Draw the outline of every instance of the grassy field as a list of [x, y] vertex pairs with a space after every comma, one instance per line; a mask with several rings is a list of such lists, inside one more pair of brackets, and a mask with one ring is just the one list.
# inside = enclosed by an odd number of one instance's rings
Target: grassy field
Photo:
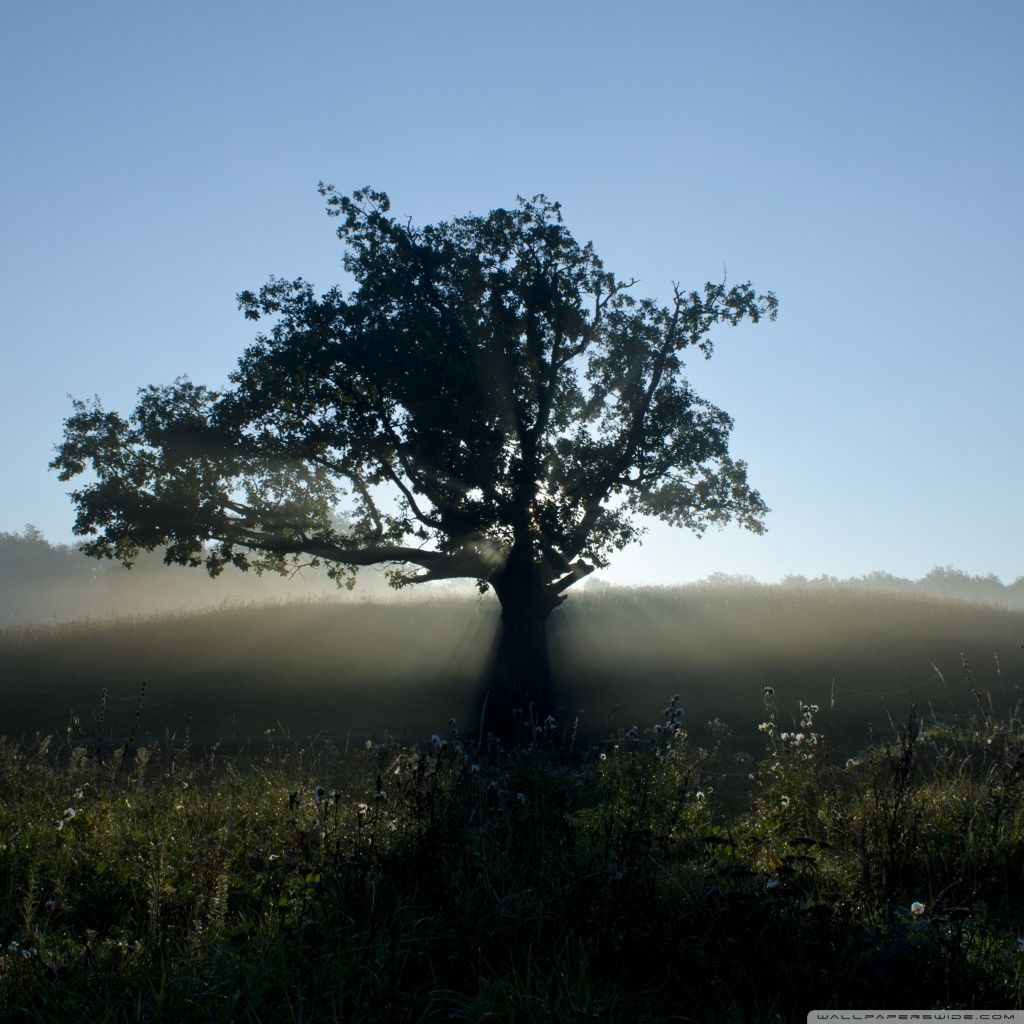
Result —
[[1024, 1006], [1024, 730], [1017, 715], [1003, 722], [981, 711], [957, 728], [926, 727], [910, 712], [897, 739], [844, 762], [831, 751], [814, 706], [798, 707], [797, 733], [785, 728], [769, 690], [757, 731], [759, 757], [742, 764], [720, 744], [693, 745], [670, 698], [655, 729], [622, 731], [600, 744], [584, 744], [569, 730], [543, 726], [530, 743], [504, 750], [480, 749], [454, 727], [420, 746], [368, 741], [344, 754], [331, 743], [285, 744], [257, 758], [197, 757], [186, 747], [126, 747], [111, 756], [75, 741], [0, 746], [0, 1015], [22, 1021], [270, 1022], [485, 1021], [534, 1022], [797, 1022], [811, 1009], [1004, 1008]]
[[[18, 736], [63, 729], [72, 709], [87, 727], [107, 689], [104, 731], [122, 737], [132, 730], [141, 685], [146, 689], [138, 728], [150, 738], [186, 729], [205, 740], [263, 736], [268, 728], [295, 734], [428, 736], [451, 716], [464, 725], [475, 717], [498, 622], [493, 598], [394, 603], [245, 605], [203, 612], [0, 630], [1, 733]], [[890, 716], [901, 717], [911, 696], [924, 714], [950, 723], [974, 707], [975, 688], [1003, 714], [1012, 706], [1024, 674], [1024, 611], [843, 589], [700, 585], [673, 589], [621, 590], [575, 595], [550, 619], [553, 659], [567, 720], [579, 716], [581, 736], [598, 739], [613, 729], [654, 722], [667, 693], [679, 692], [692, 730], [718, 717], [746, 736], [758, 720], [762, 685], [773, 685], [786, 715], [800, 699], [823, 707], [834, 744], [852, 753], [872, 731], [891, 732]]]
[[565, 712], [507, 749], [480, 741], [473, 717], [498, 620], [490, 603], [470, 600], [365, 605], [295, 604], [5, 630], [0, 636], [4, 740], [0, 752], [0, 1018], [39, 1022], [612, 1021], [792, 1022], [822, 1008], [1024, 1008], [1024, 735], [1019, 698], [1024, 672], [1024, 613], [851, 590], [700, 587], [581, 594], [552, 618], [552, 644]]

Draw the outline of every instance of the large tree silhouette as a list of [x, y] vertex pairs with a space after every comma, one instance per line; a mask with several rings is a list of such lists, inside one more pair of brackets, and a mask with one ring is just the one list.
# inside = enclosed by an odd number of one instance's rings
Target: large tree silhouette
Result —
[[563, 226], [559, 205], [540, 195], [517, 206], [419, 228], [390, 216], [387, 195], [365, 188], [347, 197], [321, 184], [356, 288], [316, 294], [308, 282], [276, 280], [237, 297], [246, 317], [272, 323], [243, 354], [227, 388], [216, 392], [181, 378], [169, 386], [143, 388], [135, 411], [127, 418], [93, 403], [75, 402], [53, 465], [63, 481], [92, 470], [73, 496], [85, 552], [130, 564], [141, 549], [163, 548], [165, 560], [220, 571], [225, 564], [283, 571], [302, 561], [326, 562], [339, 582], [350, 582], [354, 567], [384, 563], [396, 587], [461, 576], [493, 589], [502, 607], [502, 627], [489, 703], [489, 722], [506, 731], [512, 709], [530, 704], [540, 717], [554, 710], [545, 623], [568, 589], [639, 535], [638, 516], [648, 515], [701, 533], [708, 524], [733, 521], [761, 533], [766, 506], [747, 481], [746, 466], [729, 455], [730, 416], [696, 395], [682, 375], [685, 349], [711, 356], [713, 325], [776, 317], [775, 295], [756, 295], [749, 285], [706, 284], [700, 292], [675, 289], [668, 305], [640, 299]]

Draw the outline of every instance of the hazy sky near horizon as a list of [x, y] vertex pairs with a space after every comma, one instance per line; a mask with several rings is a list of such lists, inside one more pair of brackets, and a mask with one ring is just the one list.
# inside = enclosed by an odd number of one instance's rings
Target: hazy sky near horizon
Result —
[[322, 289], [343, 280], [340, 246], [315, 187], [321, 178], [346, 192], [367, 184], [390, 193], [393, 212], [419, 224], [513, 204], [517, 195], [544, 193], [562, 203], [566, 225], [620, 276], [640, 278], [634, 293], [668, 300], [673, 280], [688, 288], [727, 276], [777, 292], [778, 322], [718, 333], [714, 358], [689, 364], [695, 390], [735, 416], [733, 448], [772, 510], [763, 538], [730, 528], [701, 539], [654, 524], [644, 545], [621, 552], [603, 578], [621, 583], [673, 583], [721, 571], [772, 580], [789, 573], [848, 576], [880, 569], [916, 578], [937, 564], [1012, 580], [1022, 574], [1024, 328], [1019, 313], [1024, 265], [1024, 6], [1011, 2], [812, 3], [526, 2], [510, 5], [458, 2], [130, 3], [7, 5], [0, 17], [1, 189], [0, 531], [35, 523], [51, 540], [71, 540], [72, 510], [64, 485], [47, 469], [72, 394], [128, 413], [138, 387], [187, 376], [213, 386], [223, 383], [255, 329], [238, 312], [234, 296], [274, 275], [306, 278]]

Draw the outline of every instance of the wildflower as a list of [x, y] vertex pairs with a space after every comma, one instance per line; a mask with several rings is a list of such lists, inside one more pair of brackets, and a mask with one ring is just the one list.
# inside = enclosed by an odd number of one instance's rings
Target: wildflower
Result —
[[781, 798], [781, 806], [784, 808], [788, 808], [791, 801], [789, 795], [783, 795]]
[[847, 770], [851, 770], [859, 765], [860, 762], [852, 758], [848, 758], [845, 766]]
[[368, 811], [368, 805], [364, 802], [360, 802], [357, 806], [357, 813], [360, 818], [365, 817]]
[[379, 802], [386, 802], [388, 798], [388, 794], [385, 790], [381, 789], [376, 794], [376, 800]]
[[663, 727], [659, 724], [654, 724], [652, 731], [656, 737], [660, 736]]
[[925, 912], [926, 908], [924, 904], [918, 901], [916, 901], [911, 904], [910, 909], [911, 913], [916, 917], [921, 917]]
[[774, 728], [774, 724], [765, 720], [758, 725], [758, 730], [766, 734], [772, 732]]
[[706, 798], [705, 793], [699, 790], [695, 794], [695, 799], [699, 802], [704, 802]]
[[603, 762], [607, 761], [607, 754], [603, 752], [601, 752], [599, 756], [599, 760]]
[[770, 686], [766, 685], [763, 688], [763, 696], [769, 698], [774, 697], [775, 693], [774, 688]]
[[549, 730], [553, 730], [556, 726], [556, 721], [553, 715], [548, 714], [544, 721], [544, 727]]
[[28, 947], [21, 949], [21, 956], [25, 959], [30, 959], [35, 956], [37, 952], [34, 947]]
[[67, 807], [63, 813], [63, 817], [68, 820], [72, 819], [77, 815], [77, 810], [72, 807]]
[[325, 795], [325, 791], [324, 787], [317, 785], [314, 790], [314, 796], [316, 801], [318, 805], [322, 803]]
[[55, 822], [55, 829], [59, 832], [63, 830], [65, 823], [64, 819], [60, 819]]
[[17, 952], [20, 947], [17, 941], [12, 940], [7, 947], [7, 952]]
[[369, 750], [373, 748], [373, 742], [370, 738], [365, 741], [365, 749]]
[[74, 797], [76, 800], [80, 800], [84, 798], [84, 790], [80, 788], [74, 792]]
[[55, 900], [51, 898], [45, 901], [44, 906], [46, 910], [51, 912], [55, 910], [57, 905]]
[[522, 792], [518, 792], [516, 798], [517, 802], [521, 805], [524, 805], [526, 802], [526, 796]]
[[271, 862], [278, 860], [280, 855], [276, 853], [268, 854], [268, 861]]

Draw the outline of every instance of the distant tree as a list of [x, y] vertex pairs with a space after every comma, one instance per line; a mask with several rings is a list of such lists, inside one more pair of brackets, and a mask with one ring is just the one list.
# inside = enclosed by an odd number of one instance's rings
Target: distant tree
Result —
[[[85, 552], [130, 564], [142, 549], [163, 548], [167, 563], [284, 571], [298, 560], [325, 563], [338, 581], [349, 583], [354, 566], [385, 563], [395, 587], [464, 576], [498, 595], [503, 623], [489, 705], [491, 724], [504, 729], [511, 709], [531, 703], [540, 717], [555, 710], [544, 623], [570, 587], [640, 535], [642, 513], [696, 531], [731, 521], [761, 533], [767, 506], [747, 482], [746, 466], [729, 455], [730, 416], [696, 395], [682, 375], [684, 350], [712, 355], [711, 327], [776, 317], [777, 298], [741, 285], [711, 284], [687, 293], [675, 286], [668, 306], [629, 295], [632, 284], [607, 271], [590, 244], [580, 245], [563, 225], [559, 205], [539, 196], [507, 209], [419, 228], [393, 218], [386, 194], [363, 188], [349, 197], [319, 186], [346, 248], [343, 264], [357, 285], [347, 296], [337, 286], [318, 297], [307, 282], [276, 280], [237, 297], [246, 317], [273, 323], [242, 356], [228, 388], [216, 392], [181, 378], [169, 386], [144, 388], [130, 417], [77, 401], [52, 465], [66, 481], [90, 469], [93, 477], [72, 493]], [[345, 496], [350, 530], [340, 534], [331, 519]]]

